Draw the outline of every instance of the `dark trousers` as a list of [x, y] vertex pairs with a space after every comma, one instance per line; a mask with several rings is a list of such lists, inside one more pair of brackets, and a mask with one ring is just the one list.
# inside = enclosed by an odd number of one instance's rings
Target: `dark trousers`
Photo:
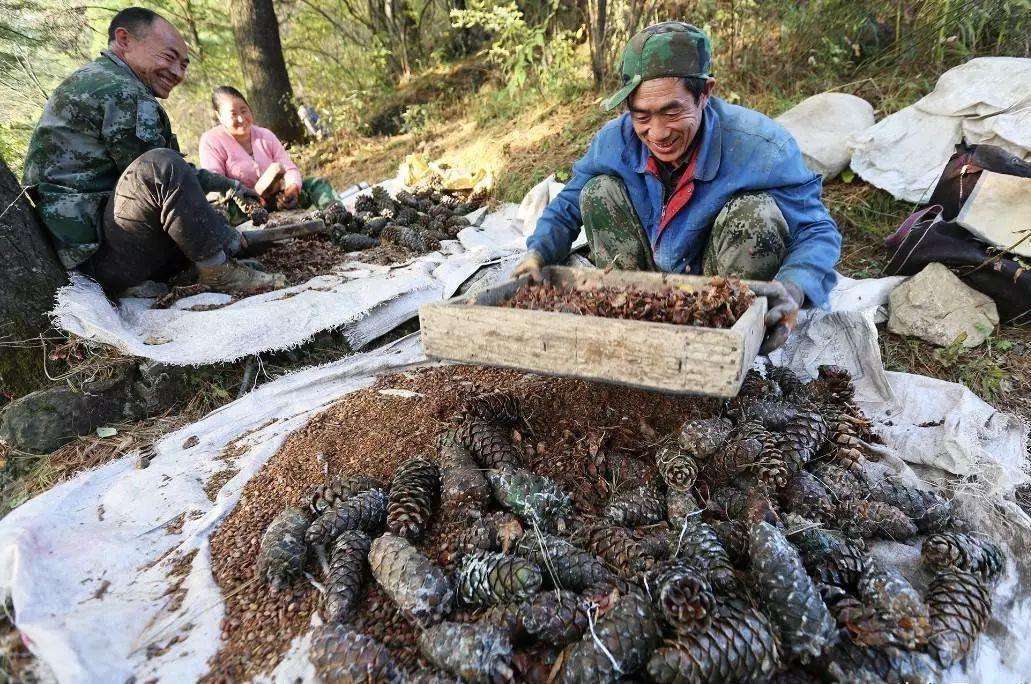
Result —
[[153, 149], [139, 156], [123, 172], [106, 207], [100, 248], [81, 269], [93, 277], [111, 294], [117, 294], [126, 288], [148, 280], [164, 281], [196, 262], [211, 259], [238, 240], [237, 233], [207, 201], [194, 168], [187, 163], [180, 154], [170, 149]]

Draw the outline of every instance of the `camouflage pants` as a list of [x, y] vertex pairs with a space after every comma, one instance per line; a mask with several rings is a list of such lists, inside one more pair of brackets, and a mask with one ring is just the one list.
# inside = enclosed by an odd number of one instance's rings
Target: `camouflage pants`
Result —
[[[769, 280], [777, 273], [786, 254], [789, 233], [786, 221], [772, 197], [765, 192], [736, 194], [722, 209], [715, 220], [703, 257], [703, 275], [737, 276], [748, 279]], [[612, 176], [603, 175], [592, 178], [583, 188], [580, 201], [583, 220], [591, 252], [591, 260], [598, 267], [612, 266], [625, 270], [657, 270], [649, 241], [622, 181]]]
[[194, 170], [178, 152], [160, 147], [144, 153], [131, 163], [122, 174], [106, 207], [100, 248], [80, 269], [93, 277], [110, 293], [114, 294], [146, 280], [166, 280], [194, 262], [207, 260], [219, 254], [225, 246], [237, 240], [237, 232], [229, 227], [225, 219], [207, 201]]

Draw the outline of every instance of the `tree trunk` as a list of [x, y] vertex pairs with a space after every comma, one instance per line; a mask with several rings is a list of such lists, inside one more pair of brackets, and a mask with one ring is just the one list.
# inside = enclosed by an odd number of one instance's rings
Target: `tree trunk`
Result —
[[23, 395], [41, 386], [45, 380], [42, 365], [44, 352], [38, 336], [51, 326], [47, 313], [53, 308], [56, 289], [67, 282], [66, 272], [61, 265], [45, 231], [22, 193], [21, 187], [4, 160], [0, 157], [0, 396], [0, 406], [8, 399]]
[[294, 110], [293, 95], [283, 55], [279, 27], [272, 0], [230, 0], [230, 14], [249, 103], [258, 125], [269, 128], [283, 141], [298, 142], [303, 138], [304, 129]]

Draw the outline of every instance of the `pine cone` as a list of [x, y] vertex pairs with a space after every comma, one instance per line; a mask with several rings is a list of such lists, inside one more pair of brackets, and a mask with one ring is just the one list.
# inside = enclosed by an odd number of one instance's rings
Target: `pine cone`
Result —
[[722, 682], [762, 680], [776, 669], [780, 662], [780, 644], [773, 627], [764, 615], [739, 599], [725, 599], [718, 604], [712, 622], [707, 630], [684, 634], [655, 651], [648, 662], [647, 671], [653, 681], [661, 683], [685, 682], [715, 684]]
[[737, 485], [724, 485], [710, 491], [707, 508], [716, 512], [731, 520], [739, 519], [746, 514], [749, 502], [749, 493]]
[[373, 186], [371, 193], [371, 198], [374, 202], [377, 209], [392, 209], [396, 206], [394, 201], [386, 190], [386, 189], [381, 186]]
[[839, 628], [848, 630], [869, 617], [869, 609], [857, 598], [841, 587], [829, 584], [817, 583], [817, 587], [824, 602], [834, 618]]
[[587, 550], [603, 560], [613, 570], [623, 576], [628, 578], [650, 567], [653, 561], [626, 528], [600, 522], [582, 530], [577, 536], [576, 541]]
[[796, 417], [799, 410], [794, 404], [782, 401], [766, 400], [758, 400], [742, 404], [735, 414], [740, 422], [753, 421], [762, 425], [766, 430], [775, 431], [782, 431]]
[[749, 559], [749, 526], [746, 522], [739, 520], [712, 520], [707, 522], [715, 532], [720, 542], [725, 549], [733, 564], [744, 567], [748, 565]]
[[737, 588], [738, 584], [734, 570], [727, 552], [720, 542], [716, 533], [711, 526], [695, 518], [689, 520], [679, 533], [672, 536], [670, 557], [681, 561], [708, 581], [716, 591], [729, 591]]
[[370, 489], [370, 490], [356, 494], [326, 511], [315, 520], [308, 529], [305, 537], [308, 545], [317, 546], [329, 543], [344, 530], [360, 529], [372, 535], [378, 533], [382, 528], [386, 520], [387, 504], [387, 497], [383, 489]]
[[654, 560], [666, 560], [669, 554], [670, 544], [674, 535], [679, 533], [679, 528], [675, 531], [666, 523], [661, 523], [656, 525], [639, 528], [632, 531], [633, 537], [639, 545], [646, 556]]
[[769, 366], [766, 370], [767, 377], [778, 385], [783, 395], [786, 399], [791, 400], [796, 392], [800, 391], [804, 386], [803, 380], [789, 368], [785, 366]]
[[258, 575], [276, 589], [302, 573], [307, 551], [305, 540], [305, 533], [312, 520], [311, 514], [298, 508], [286, 508], [273, 519], [262, 535], [257, 562]]
[[710, 418], [706, 419], [689, 420], [682, 425], [678, 438], [679, 445], [688, 455], [693, 456], [700, 460], [706, 459], [726, 444], [732, 430], [732, 424], [724, 418]]
[[497, 512], [471, 521], [460, 529], [449, 544], [452, 560], [467, 554], [479, 551], [501, 551], [506, 552], [512, 541], [519, 539], [523, 536], [523, 528], [518, 519], [508, 513], [502, 512]]
[[439, 436], [437, 443], [438, 455], [441, 466], [440, 474], [442, 497], [448, 510], [453, 513], [460, 510], [471, 511], [481, 510], [490, 499], [492, 490], [482, 472], [470, 453], [458, 440], [453, 431], [447, 431]]
[[332, 237], [333, 243], [346, 252], [356, 252], [375, 247], [379, 245], [379, 241], [375, 238], [360, 234], [347, 232], [343, 234], [339, 234]]
[[588, 629], [588, 603], [584, 598], [570, 591], [551, 591], [539, 593], [524, 609], [523, 624], [527, 633], [540, 641], [557, 645], [563, 645], [580, 639]]
[[369, 193], [358, 196], [355, 202], [354, 209], [356, 214], [364, 212], [374, 212], [376, 209], [376, 203], [373, 197]]
[[586, 634], [582, 640], [568, 647], [566, 651], [566, 658], [561, 674], [561, 681], [565, 684], [607, 682], [615, 682], [625, 677], [631, 677], [644, 666], [651, 651], [659, 641], [660, 631], [653, 610], [648, 600], [637, 594], [630, 594], [619, 598], [613, 607], [595, 623], [593, 631]]
[[[830, 649], [822, 660], [832, 681], [855, 683], [876, 681], [893, 682], [912, 684], [933, 684], [939, 680], [933, 666], [926, 654], [890, 647], [883, 648], [862, 646], [843, 638], [838, 644]], [[871, 680], [870, 675], [878, 676], [880, 680]]]
[[959, 570], [944, 570], [936, 574], [928, 589], [927, 600], [930, 613], [930, 630], [929, 643], [932, 654], [946, 668], [964, 657], [970, 650], [987, 623], [991, 610], [991, 591], [981, 576]]
[[439, 471], [437, 465], [420, 457], [408, 461], [398, 468], [390, 488], [386, 525], [388, 530], [393, 534], [415, 540], [422, 536], [431, 519], [439, 499], [440, 487]]
[[763, 430], [761, 424], [746, 422], [736, 428], [729, 438], [724, 448], [718, 450], [709, 456], [707, 460], [703, 462], [700, 477], [706, 480], [712, 487], [717, 487], [727, 483], [737, 474], [759, 462], [763, 449], [763, 443], [756, 435], [756, 430]]
[[693, 495], [690, 491], [679, 491], [671, 489], [667, 489], [665, 499], [667, 514], [667, 518], [672, 525], [679, 530], [687, 516], [699, 510], [700, 509]]
[[800, 550], [805, 568], [816, 581], [836, 586], [848, 591], [856, 591], [865, 567], [866, 558], [862, 548], [834, 533], [819, 528], [817, 524], [788, 515], [786, 521], [789, 527], [788, 538]]
[[716, 607], [716, 599], [709, 584], [697, 574], [695, 570], [681, 563], [667, 563], [650, 573], [647, 585], [657, 609], [671, 627], [679, 633], [688, 633], [704, 631], [708, 628]]
[[414, 195], [412, 193], [405, 190], [401, 190], [396, 193], [395, 198], [397, 202], [407, 207], [415, 209], [419, 209], [419, 199]]
[[779, 494], [783, 511], [794, 513], [810, 520], [829, 523], [833, 521], [836, 509], [830, 494], [817, 477], [806, 471], [800, 471], [793, 474]]
[[698, 464], [694, 457], [674, 444], [666, 444], [659, 448], [655, 456], [657, 468], [661, 477], [666, 484], [667, 488], [684, 491], [689, 489], [694, 485], [698, 475]]
[[870, 498], [897, 507], [913, 521], [921, 532], [930, 533], [944, 532], [951, 524], [952, 516], [952, 503], [936, 492], [907, 486], [896, 478], [889, 477], [875, 484], [870, 491]]
[[374, 489], [386, 489], [386, 485], [382, 480], [363, 475], [338, 478], [316, 488], [309, 498], [311, 509], [317, 516], [357, 494]]
[[541, 572], [536, 565], [522, 558], [501, 553], [479, 552], [465, 556], [456, 573], [456, 581], [458, 596], [465, 605], [485, 606], [521, 600], [531, 597], [540, 589], [542, 582]]
[[750, 399], [757, 399], [780, 398], [781, 394], [779, 386], [771, 380], [766, 378], [755, 368], [752, 368], [747, 371], [737, 396], [735, 400]]
[[483, 612], [476, 621], [480, 623], [499, 628], [511, 639], [523, 635], [525, 628], [523, 622], [524, 614], [530, 603], [526, 601], [503, 603], [492, 606]]
[[872, 615], [863, 634], [854, 634], [854, 641], [866, 645], [895, 645], [912, 651], [926, 643], [928, 633], [928, 611], [920, 595], [898, 571], [893, 568], [886, 567], [875, 559], [868, 558], [858, 584], [858, 595]]
[[999, 547], [988, 539], [963, 533], [942, 533], [928, 536], [924, 541], [921, 551], [922, 558], [929, 567], [936, 571], [949, 569], [963, 571], [975, 574], [981, 577], [987, 582], [992, 582], [1000, 577], [1005, 568], [1005, 555]]
[[827, 399], [833, 403], [844, 404], [853, 401], [855, 396], [855, 389], [850, 372], [845, 368], [834, 365], [821, 365], [818, 369], [818, 379], [824, 386]]
[[341, 625], [330, 624], [321, 626], [315, 630], [310, 648], [309, 657], [315, 669], [316, 676], [319, 681], [343, 684], [366, 684], [374, 682], [378, 684], [399, 684], [404, 680], [403, 673], [395, 664], [387, 648], [372, 638]]
[[779, 447], [777, 434], [772, 432], [755, 419], [739, 425], [736, 434], [738, 440], [745, 441], [756, 440], [760, 445], [759, 458], [750, 464], [744, 463], [739, 464], [739, 469], [744, 468], [756, 475], [760, 486], [767, 492], [775, 492], [782, 488], [786, 485], [789, 474], [788, 465], [784, 454]]
[[917, 535], [917, 528], [903, 512], [891, 505], [875, 501], [851, 499], [840, 502], [837, 513], [841, 528], [847, 535], [864, 539], [873, 538], [881, 538], [896, 541], [904, 541]]
[[579, 592], [601, 585], [610, 584], [615, 580], [615, 575], [594, 555], [561, 538], [547, 534], [539, 535], [531, 532], [527, 534], [516, 548], [516, 552], [528, 558], [537, 564], [552, 584], [564, 590]]
[[378, 238], [384, 241], [390, 241], [384, 239], [384, 233], [389, 231], [386, 230], [391, 224], [387, 218], [374, 216], [363, 222], [362, 227], [362, 232], [368, 236], [374, 238]]
[[810, 470], [837, 501], [858, 498], [868, 498], [870, 494], [870, 487], [865, 477], [859, 470], [832, 463], [820, 463]]
[[409, 207], [405, 207], [398, 211], [397, 214], [394, 218], [394, 222], [398, 225], [403, 225], [407, 226], [412, 225], [418, 222], [419, 213], [416, 209]]
[[359, 530], [348, 530], [341, 533], [334, 541], [326, 584], [323, 613], [327, 622], [342, 622], [346, 621], [357, 602], [358, 596], [366, 579], [368, 570], [368, 557], [371, 541], [367, 534]]
[[836, 625], [815, 586], [804, 568], [799, 553], [778, 528], [765, 522], [760, 522], [752, 526], [750, 550], [753, 577], [757, 593], [762, 597], [766, 608], [781, 637], [786, 652], [799, 657], [804, 662], [819, 656], [836, 637]]
[[466, 624], [445, 621], [426, 630], [418, 638], [418, 646], [423, 656], [436, 666], [459, 677], [465, 682], [491, 684], [511, 681], [514, 673], [511, 667], [512, 647], [508, 637], [502, 630], [492, 626], [478, 623]]
[[409, 618], [422, 625], [437, 622], [452, 608], [453, 592], [443, 572], [405, 539], [388, 533], [374, 540], [369, 553], [369, 561], [373, 575], [382, 588]]
[[655, 524], [665, 519], [666, 515], [664, 499], [651, 484], [647, 483], [631, 487], [625, 487], [610, 498], [609, 502], [603, 510], [603, 515], [618, 525], [635, 526]]
[[818, 412], [809, 410], [799, 410], [793, 419], [789, 420], [780, 436], [779, 448], [784, 455], [790, 471], [795, 472], [799, 470], [815, 456], [828, 438], [829, 432], [826, 422]]
[[564, 492], [550, 479], [524, 470], [489, 470], [486, 477], [493, 488], [495, 498], [500, 505], [509, 510], [532, 525], [535, 524], [543, 528], [551, 529], [556, 521], [560, 521], [571, 513], [572, 501], [569, 495]]
[[472, 397], [462, 404], [461, 412], [466, 415], [508, 427], [514, 427], [523, 421], [519, 398], [506, 391], [493, 391]]
[[458, 429], [456, 435], [459, 440], [473, 455], [482, 468], [496, 470], [514, 470], [522, 468], [522, 460], [518, 451], [510, 439], [506, 430], [500, 425], [491, 421], [475, 418], [464, 420]]

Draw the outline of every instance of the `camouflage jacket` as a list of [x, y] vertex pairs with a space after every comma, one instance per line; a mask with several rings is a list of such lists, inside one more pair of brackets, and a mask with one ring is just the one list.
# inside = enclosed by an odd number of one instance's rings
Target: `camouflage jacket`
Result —
[[[26, 158], [23, 182], [27, 186], [34, 187], [40, 215], [52, 236], [60, 258], [67, 269], [85, 262], [98, 248], [101, 239], [104, 209], [122, 172], [142, 153], [155, 148], [170, 148], [180, 152], [169, 118], [150, 90], [121, 59], [105, 50], [100, 57], [77, 70], [57, 87], [48, 101], [31, 138]], [[205, 191], [223, 191], [231, 187], [233, 181], [201, 169], [197, 174]]]

